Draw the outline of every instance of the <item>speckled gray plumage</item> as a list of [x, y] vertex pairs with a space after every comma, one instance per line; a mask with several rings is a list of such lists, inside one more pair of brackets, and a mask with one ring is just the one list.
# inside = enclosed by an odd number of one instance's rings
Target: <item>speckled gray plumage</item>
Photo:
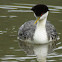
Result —
[[56, 41], [58, 37], [56, 30], [54, 26], [55, 25], [52, 25], [48, 20], [46, 23], [46, 30], [48, 37], [49, 41], [50, 40]]
[[24, 39], [22, 40], [29, 39], [29, 37], [32, 41], [34, 33], [35, 32], [36, 24], [34, 24], [35, 20], [34, 21], [32, 20], [27, 22], [26, 22], [19, 28], [18, 35], [19, 39]]
[[[36, 28], [36, 24], [34, 24], [35, 20], [31, 20], [31, 21], [26, 22], [19, 28], [18, 35], [19, 39], [20, 39], [24, 40], [29, 39], [33, 40], [33, 36]], [[46, 23], [46, 30], [49, 40], [52, 39], [52, 40], [56, 40], [57, 38], [57, 33], [55, 28], [48, 20]]]

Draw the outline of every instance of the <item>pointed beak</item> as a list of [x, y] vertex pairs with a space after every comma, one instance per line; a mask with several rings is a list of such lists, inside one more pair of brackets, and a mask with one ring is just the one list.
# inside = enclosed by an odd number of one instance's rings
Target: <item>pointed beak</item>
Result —
[[38, 18], [35, 22], [34, 24], [38, 23], [37, 22], [40, 18], [39, 16]]

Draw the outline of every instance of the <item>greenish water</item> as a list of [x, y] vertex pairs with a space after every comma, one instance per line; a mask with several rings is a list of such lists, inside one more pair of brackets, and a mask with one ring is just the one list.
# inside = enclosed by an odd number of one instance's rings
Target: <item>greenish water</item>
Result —
[[[0, 62], [38, 62], [36, 61], [41, 62], [46, 62], [44, 61], [51, 62], [62, 62], [62, 26], [61, 28], [62, 24], [62, 2], [61, 4], [62, 0], [53, 0], [55, 1], [51, 0], [52, 1], [48, 0], [44, 1], [46, 0], [36, 0], [38, 1], [34, 0], [29, 1], [31, 0], [0, 0]], [[56, 28], [57, 32], [58, 32], [61, 39], [57, 42], [52, 44], [42, 45], [34, 45], [22, 43], [20, 43], [20, 47], [18, 43], [19, 41], [17, 39], [17, 32], [19, 28], [24, 22], [35, 19], [34, 15], [33, 17], [33, 12], [29, 9], [36, 4], [40, 4], [39, 3], [48, 5], [49, 9], [50, 9], [50, 13], [49, 14], [48, 19]], [[46, 58], [47, 55], [47, 60]]]

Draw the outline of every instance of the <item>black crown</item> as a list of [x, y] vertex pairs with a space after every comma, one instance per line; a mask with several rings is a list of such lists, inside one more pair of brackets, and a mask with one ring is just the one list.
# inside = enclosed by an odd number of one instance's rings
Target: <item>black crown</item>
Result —
[[31, 10], [33, 10], [36, 16], [39, 16], [37, 17], [41, 16], [42, 13], [42, 15], [48, 11], [49, 11], [48, 7], [46, 5], [42, 4], [39, 4], [37, 5], [33, 7], [32, 8]]

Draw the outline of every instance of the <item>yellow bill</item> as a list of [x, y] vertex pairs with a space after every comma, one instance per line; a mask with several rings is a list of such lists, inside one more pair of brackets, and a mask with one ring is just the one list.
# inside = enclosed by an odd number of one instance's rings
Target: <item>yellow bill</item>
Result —
[[34, 24], [38, 23], [37, 22], [40, 18], [40, 16], [35, 22]]

